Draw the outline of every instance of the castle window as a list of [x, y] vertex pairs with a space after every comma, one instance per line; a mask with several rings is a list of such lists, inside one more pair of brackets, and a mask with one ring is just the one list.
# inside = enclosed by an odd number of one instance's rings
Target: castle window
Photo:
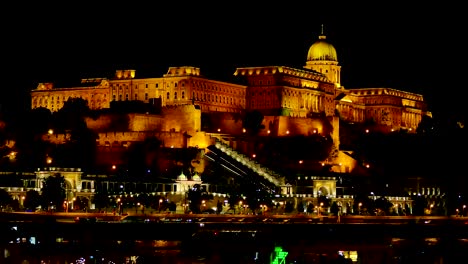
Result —
[[148, 88], [148, 84], [145, 84], [145, 88]]
[[176, 84], [175, 82], [174, 87], [177, 87], [177, 83]]
[[175, 92], [174, 94], [174, 98], [176, 101], [177, 97], [177, 92]]
[[155, 85], [155, 88], [158, 88], [159, 86], [159, 84], [157, 82]]
[[145, 100], [148, 100], [148, 93], [145, 93]]
[[124, 100], [128, 101], [129, 100], [129, 96], [130, 95], [126, 94], [126, 99]]
[[122, 101], [122, 95], [120, 93], [119, 97], [119, 101]]
[[137, 100], [138, 100], [138, 96], [139, 95], [135, 94], [134, 99]]
[[167, 99], [170, 99], [170, 94], [171, 93], [167, 92]]
[[114, 98], [111, 100], [116, 101], [116, 96], [115, 93], [112, 97]]
[[186, 92], [182, 91], [181, 98], [184, 99], [185, 97], [185, 93]]

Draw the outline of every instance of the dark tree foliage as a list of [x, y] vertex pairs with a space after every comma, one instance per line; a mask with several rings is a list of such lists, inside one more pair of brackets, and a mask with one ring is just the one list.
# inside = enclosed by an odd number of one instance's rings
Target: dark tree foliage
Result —
[[292, 201], [286, 201], [285, 206], [285, 210], [284, 208], [285, 213], [292, 213], [294, 209], [294, 205]]
[[168, 177], [174, 178], [179, 175], [180, 175], [183, 171], [184, 175], [191, 176], [194, 174], [194, 168], [192, 162], [197, 159], [200, 153], [200, 149], [196, 147], [190, 147], [186, 148], [175, 148], [167, 150], [167, 154], [166, 158], [171, 162], [165, 170]]
[[35, 190], [30, 190], [26, 192], [25, 201], [24, 199], [24, 204], [25, 209], [33, 211], [43, 203], [42, 200], [42, 198], [39, 192]]
[[208, 201], [213, 199], [213, 195], [212, 194], [208, 194], [202, 185], [196, 184], [188, 191], [187, 196], [187, 198], [189, 202], [189, 209], [191, 212], [196, 214], [201, 212], [203, 208], [201, 208], [202, 202], [203, 200], [207, 202]]
[[243, 199], [240, 194], [240, 191], [236, 191], [232, 190], [234, 191], [230, 192], [228, 198], [229, 210], [235, 210], [236, 206], [238, 205], [240, 201], [243, 201]]
[[19, 112], [14, 120], [9, 120], [5, 131], [8, 135], [8, 137], [15, 140], [14, 148], [9, 150], [17, 152], [15, 163], [9, 165], [18, 170], [33, 170], [38, 167], [42, 167], [46, 162], [45, 158], [47, 149], [50, 145], [42, 140], [42, 136], [47, 132], [51, 122], [51, 114], [49, 110], [44, 108], [37, 108], [32, 110], [24, 112]]
[[63, 210], [63, 203], [66, 197], [66, 185], [64, 177], [60, 174], [56, 174], [45, 178], [42, 189], [42, 197], [43, 203], [42, 208], [48, 208], [51, 206], [55, 206], [56, 210], [61, 211]]
[[144, 207], [150, 207], [151, 205], [151, 197], [146, 193], [141, 193], [137, 198], [137, 202], [138, 202]]
[[95, 163], [96, 151], [96, 140], [97, 136], [94, 132], [87, 128], [85, 117], [89, 115], [90, 111], [86, 100], [79, 98], [70, 98], [59, 111], [54, 114], [54, 133], [65, 133], [70, 136], [68, 141], [49, 150], [49, 155], [53, 158], [54, 164], [63, 167], [80, 167], [86, 170], [93, 167]]
[[0, 208], [5, 208], [7, 206], [11, 205], [13, 199], [12, 198], [9, 193], [5, 190], [4, 189], [0, 189]]
[[84, 119], [84, 117], [89, 115], [90, 111], [87, 101], [81, 98], [69, 98], [64, 104], [62, 108], [54, 114], [54, 131], [57, 133], [64, 133], [68, 131], [79, 130], [86, 126]]
[[254, 111], [249, 111], [245, 113], [245, 116], [243, 122], [243, 127], [252, 135], [257, 135], [261, 129], [264, 129], [264, 125], [262, 125], [262, 124], [264, 117], [262, 113], [256, 110], [252, 110]]
[[331, 204], [330, 208], [330, 212], [331, 214], [336, 216], [337, 214], [338, 216], [339, 208], [339, 207], [336, 201], [335, 201]]
[[318, 198], [318, 205], [321, 205], [323, 209], [324, 208], [328, 208], [329, 207], [331, 202], [330, 198], [328, 198], [328, 197], [324, 195], [320, 195]]
[[101, 209], [106, 208], [110, 206], [110, 202], [109, 195], [106, 190], [102, 190], [100, 191], [95, 193], [94, 197], [93, 195], [93, 200], [92, 200], [99, 212]]
[[[422, 216], [425, 214], [425, 210], [427, 207], [427, 203], [426, 199], [423, 196], [419, 195], [415, 195], [417, 196], [413, 196], [413, 201], [412, 214], [418, 216]], [[407, 213], [409, 213], [408, 211]]]
[[304, 204], [301, 200], [298, 204], [297, 209], [298, 213], [303, 213], [305, 209]]

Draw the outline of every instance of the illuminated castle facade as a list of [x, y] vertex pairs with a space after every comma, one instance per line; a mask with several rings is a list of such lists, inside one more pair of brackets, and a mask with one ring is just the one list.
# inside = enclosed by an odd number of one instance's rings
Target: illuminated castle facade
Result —
[[[59, 110], [69, 98], [81, 98], [87, 100], [90, 109], [98, 109], [109, 108], [112, 101], [142, 101], [149, 104], [156, 100], [164, 107], [184, 105], [196, 105], [201, 112], [238, 113], [245, 111], [258, 110], [264, 115], [268, 133], [274, 132], [278, 136], [293, 132], [289, 127], [281, 127], [288, 122], [282, 122], [281, 119], [288, 118], [305, 120], [320, 115], [330, 118], [337, 117], [347, 122], [360, 123], [371, 121], [382, 129], [390, 131], [403, 129], [414, 132], [424, 115], [429, 115], [422, 95], [388, 88], [375, 88], [345, 89], [341, 84], [341, 69], [334, 46], [326, 41], [326, 37], [322, 34], [319, 38], [309, 49], [304, 67], [300, 69], [283, 66], [249, 67], [235, 69], [234, 76], [239, 80], [234, 83], [209, 79], [201, 75], [199, 68], [187, 66], [169, 68], [167, 73], [161, 77], [137, 79], [135, 70], [117, 70], [114, 78], [103, 78], [83, 79], [79, 87], [54, 88], [52, 83], [40, 83], [31, 93], [31, 108], [44, 107], [54, 112]], [[299, 129], [298, 133], [326, 133], [319, 125]]]

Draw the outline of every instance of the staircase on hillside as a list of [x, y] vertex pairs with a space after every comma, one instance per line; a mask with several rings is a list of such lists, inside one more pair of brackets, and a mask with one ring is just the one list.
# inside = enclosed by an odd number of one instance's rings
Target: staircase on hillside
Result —
[[250, 175], [261, 176], [254, 179], [249, 179], [257, 182], [267, 189], [272, 190], [278, 190], [280, 187], [285, 185], [284, 178], [270, 169], [263, 166], [243, 154], [238, 152], [226, 144], [218, 140], [216, 140], [215, 144], [208, 147], [210, 151], [206, 153], [206, 157], [214, 161], [219, 162], [226, 168], [235, 174], [246, 179], [253, 177]]

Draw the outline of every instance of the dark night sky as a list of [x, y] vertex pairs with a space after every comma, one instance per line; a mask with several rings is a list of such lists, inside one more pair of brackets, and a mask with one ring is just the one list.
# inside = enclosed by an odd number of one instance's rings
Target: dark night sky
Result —
[[[161, 77], [170, 66], [188, 65], [200, 67], [203, 75], [221, 80], [233, 74], [235, 67], [281, 65], [301, 68], [305, 63], [307, 52], [310, 46], [319, 36], [322, 23], [328, 40], [337, 48], [339, 63], [342, 67], [342, 85], [347, 88], [385, 87], [399, 89], [423, 94], [429, 102], [432, 111], [454, 112], [462, 110], [463, 96], [466, 84], [465, 78], [466, 46], [463, 7], [455, 5], [446, 8], [439, 2], [430, 7], [426, 1], [423, 5], [398, 5], [393, 2], [378, 1], [378, 5], [367, 5], [339, 6], [337, 2], [318, 5], [301, 1], [206, 1], [203, 5], [182, 0], [172, 4], [158, 1], [144, 4], [133, 1], [126, 4], [111, 1], [107, 4], [86, 4], [82, 2], [61, 4], [28, 4], [28, 8], [22, 9], [21, 3], [11, 5], [2, 18], [2, 57], [1, 62], [4, 81], [0, 93], [0, 102], [4, 110], [12, 110], [27, 106], [29, 101], [28, 92], [40, 82], [53, 82], [60, 86], [89, 77], [111, 77], [116, 69], [131, 68], [136, 70], [137, 77]], [[443, 102], [450, 99], [455, 100], [450, 104]], [[439, 92], [452, 92], [441, 96]]]

